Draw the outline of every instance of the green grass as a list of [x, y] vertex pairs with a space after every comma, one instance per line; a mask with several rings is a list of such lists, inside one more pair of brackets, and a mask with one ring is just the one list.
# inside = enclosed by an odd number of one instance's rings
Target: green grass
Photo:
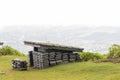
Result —
[[17, 57], [20, 58], [22, 58], [27, 60], [29, 59], [25, 56], [22, 57], [18, 56], [0, 56], [0, 71], [5, 72], [5, 74], [0, 74], [0, 80], [120, 80], [120, 64], [106, 63], [100, 63], [84, 62], [71, 63], [59, 65], [45, 69], [41, 70], [28, 68], [28, 71], [20, 71], [12, 70], [11, 64], [11, 60]]

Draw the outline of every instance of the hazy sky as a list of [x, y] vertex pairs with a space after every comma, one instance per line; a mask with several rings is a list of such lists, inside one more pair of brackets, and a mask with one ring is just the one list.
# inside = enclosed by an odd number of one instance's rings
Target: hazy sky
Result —
[[92, 27], [109, 26], [120, 26], [120, 0], [0, 0], [0, 29], [1, 29], [6, 26], [11, 27], [9, 26], [21, 25], [25, 26], [26, 25], [35, 25], [40, 26], [44, 25], [53, 26], [61, 26], [59, 25], [66, 26], [73, 25], [88, 26]]
[[83, 47], [87, 50], [90, 50], [95, 49], [94, 51], [106, 52], [111, 43], [115, 43], [120, 41], [119, 38], [120, 37], [119, 32], [120, 32], [118, 27], [120, 27], [120, 0], [0, 0], [0, 40], [5, 42], [6, 44], [11, 46], [21, 51], [27, 46], [23, 46], [23, 41], [26, 40], [33, 40], [33, 39], [41, 41], [47, 41], [56, 42], [62, 44], [68, 44], [70, 45]]

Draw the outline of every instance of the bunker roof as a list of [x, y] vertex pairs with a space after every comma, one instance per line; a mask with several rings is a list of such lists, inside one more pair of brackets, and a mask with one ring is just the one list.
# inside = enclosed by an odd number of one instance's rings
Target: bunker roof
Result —
[[46, 47], [46, 48], [51, 49], [64, 50], [69, 51], [82, 52], [80, 51], [84, 50], [84, 48], [80, 48], [71, 46], [67, 46], [63, 45], [50, 43], [36, 42], [28, 41], [24, 41], [24, 44], [27, 45], [35, 47], [37, 46], [38, 47], [43, 46], [41, 47]]

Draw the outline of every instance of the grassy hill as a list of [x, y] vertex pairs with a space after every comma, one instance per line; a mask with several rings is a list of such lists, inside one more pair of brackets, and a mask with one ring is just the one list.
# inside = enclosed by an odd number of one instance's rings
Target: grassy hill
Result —
[[6, 72], [1, 74], [0, 75], [0, 80], [120, 80], [119, 75], [120, 77], [120, 64], [106, 63], [98, 63], [86, 62], [82, 62], [72, 63], [64, 64], [56, 66], [41, 70], [34, 69], [28, 68], [28, 71], [20, 71], [12, 70], [11, 64], [11, 60], [17, 57], [18, 58], [20, 58], [28, 60], [29, 59], [25, 56], [0, 56], [0, 71], [2, 72]]

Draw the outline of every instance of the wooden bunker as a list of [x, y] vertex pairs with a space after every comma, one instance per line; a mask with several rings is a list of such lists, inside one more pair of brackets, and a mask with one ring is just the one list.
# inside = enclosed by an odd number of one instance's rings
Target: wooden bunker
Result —
[[24, 41], [24, 44], [27, 45], [31, 46], [33, 47], [33, 51], [29, 51], [29, 54], [30, 66], [34, 68], [41, 69], [46, 68], [50, 66], [53, 66], [58, 64], [72, 62], [79, 61], [81, 60], [79, 56], [76, 52], [81, 52], [85, 49], [81, 48], [79, 48], [68, 46], [60, 45], [56, 44], [46, 43], [36, 42]]

